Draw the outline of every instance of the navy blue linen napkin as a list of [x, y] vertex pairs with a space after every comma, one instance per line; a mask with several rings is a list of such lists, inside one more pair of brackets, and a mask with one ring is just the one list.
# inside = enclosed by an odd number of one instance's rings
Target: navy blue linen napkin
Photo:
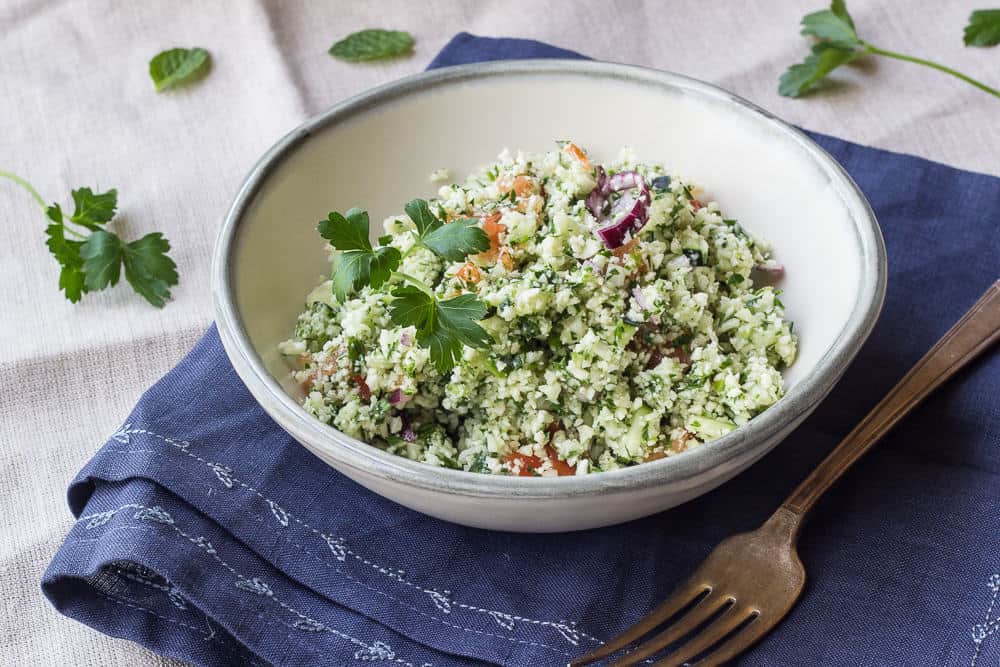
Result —
[[[854, 176], [878, 213], [888, 246], [890, 277], [885, 310], [873, 335], [839, 385], [813, 416], [762, 462], [714, 492], [665, 513], [617, 527], [560, 535], [517, 535], [464, 528], [423, 516], [374, 495], [322, 464], [266, 417], [236, 377], [212, 328], [186, 359], [145, 394], [130, 417], [71, 484], [68, 501], [77, 521], [42, 579], [43, 591], [61, 612], [110, 635], [131, 639], [157, 652], [204, 665], [271, 664], [502, 665], [557, 665], [615, 635], [662, 599], [727, 535], [755, 527], [997, 277], [1000, 252], [1000, 179], [813, 134]], [[996, 665], [1000, 659], [1000, 354], [992, 352], [958, 376], [894, 431], [825, 498], [801, 536], [801, 555], [810, 576], [805, 594], [784, 623], [737, 663], [744, 665]], [[482, 38], [460, 34], [441, 52], [431, 67], [489, 59], [581, 56], [532, 41]]]

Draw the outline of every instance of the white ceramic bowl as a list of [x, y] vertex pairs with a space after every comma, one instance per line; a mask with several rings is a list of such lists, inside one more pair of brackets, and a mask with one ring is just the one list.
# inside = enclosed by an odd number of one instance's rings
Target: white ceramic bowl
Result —
[[[581, 61], [542, 60], [479, 64], [438, 70], [385, 85], [339, 104], [282, 138], [253, 168], [225, 219], [214, 256], [213, 287], [219, 333], [236, 371], [269, 415], [304, 446], [342, 473], [379, 494], [424, 513], [470, 526], [528, 532], [578, 530], [626, 521], [669, 508], [711, 490], [762, 457], [803, 420], [834, 385], [872, 329], [884, 296], [886, 269], [884, 244], [871, 208], [851, 179], [829, 155], [798, 131], [727, 91], [675, 74], [622, 65]], [[642, 160], [661, 161], [706, 188], [706, 193], [748, 229], [772, 242], [776, 258], [787, 267], [782, 299], [801, 339], [798, 360], [785, 374], [787, 393], [776, 405], [734, 432], [686, 453], [631, 468], [577, 477], [537, 478], [490, 476], [439, 468], [391, 455], [318, 422], [300, 407], [301, 390], [289, 378], [290, 367], [275, 346], [290, 335], [307, 293], [330, 269], [314, 225], [330, 211], [359, 206], [369, 209], [373, 222], [400, 211], [410, 198], [435, 194], [427, 174], [444, 166], [458, 176], [493, 159], [502, 148], [548, 151], [556, 139], [573, 139], [600, 162], [616, 157], [623, 144], [631, 145]]]

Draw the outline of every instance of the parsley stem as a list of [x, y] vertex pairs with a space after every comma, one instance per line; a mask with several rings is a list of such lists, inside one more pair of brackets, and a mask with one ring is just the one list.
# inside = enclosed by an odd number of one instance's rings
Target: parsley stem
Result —
[[930, 67], [958, 78], [990, 94], [1000, 98], [1000, 91], [955, 70], [935, 62], [895, 52], [882, 49], [866, 42], [861, 42], [870, 53], [876, 54], [900, 60]]
[[397, 271], [393, 274], [399, 277], [410, 283], [422, 291], [432, 299], [437, 300], [434, 294], [426, 284], [418, 279], [402, 272]]
[[423, 247], [423, 244], [419, 237], [415, 233], [416, 240], [413, 245], [403, 253], [401, 257], [401, 261], [410, 255], [412, 252], [421, 247]]
[[0, 176], [11, 180], [20, 185], [28, 191], [35, 200], [44, 210], [47, 206], [43, 199], [31, 184], [22, 178], [12, 173], [0, 170]]

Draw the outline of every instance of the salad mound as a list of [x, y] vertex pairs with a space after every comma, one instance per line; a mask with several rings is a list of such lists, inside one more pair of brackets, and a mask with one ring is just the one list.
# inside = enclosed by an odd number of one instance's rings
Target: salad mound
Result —
[[441, 186], [436, 199], [410, 201], [404, 214], [388, 217], [376, 246], [368, 241], [368, 215], [356, 208], [319, 223], [319, 231], [330, 243], [333, 277], [310, 292], [292, 338], [280, 346], [296, 363], [295, 379], [305, 388], [304, 409], [347, 434], [423, 463], [474, 472], [531, 476], [578, 475], [611, 470], [675, 455], [730, 432], [776, 402], [783, 394], [782, 369], [794, 362], [797, 342], [776, 289], [767, 284], [783, 274], [764, 241], [752, 237], [736, 220], [724, 217], [716, 203], [702, 201], [697, 187], [658, 164], [640, 163], [626, 148], [617, 162], [595, 165], [577, 145], [567, 142], [541, 155], [507, 151], [461, 183]]

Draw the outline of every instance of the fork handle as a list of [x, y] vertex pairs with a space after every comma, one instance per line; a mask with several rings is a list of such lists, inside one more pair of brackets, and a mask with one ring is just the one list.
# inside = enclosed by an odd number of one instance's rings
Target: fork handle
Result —
[[779, 512], [789, 511], [801, 519], [824, 493], [845, 473], [847, 469], [927, 396], [1000, 338], [1000, 280], [997, 280], [967, 313], [917, 363], [888, 394], [844, 439], [798, 487], [783, 504]]

